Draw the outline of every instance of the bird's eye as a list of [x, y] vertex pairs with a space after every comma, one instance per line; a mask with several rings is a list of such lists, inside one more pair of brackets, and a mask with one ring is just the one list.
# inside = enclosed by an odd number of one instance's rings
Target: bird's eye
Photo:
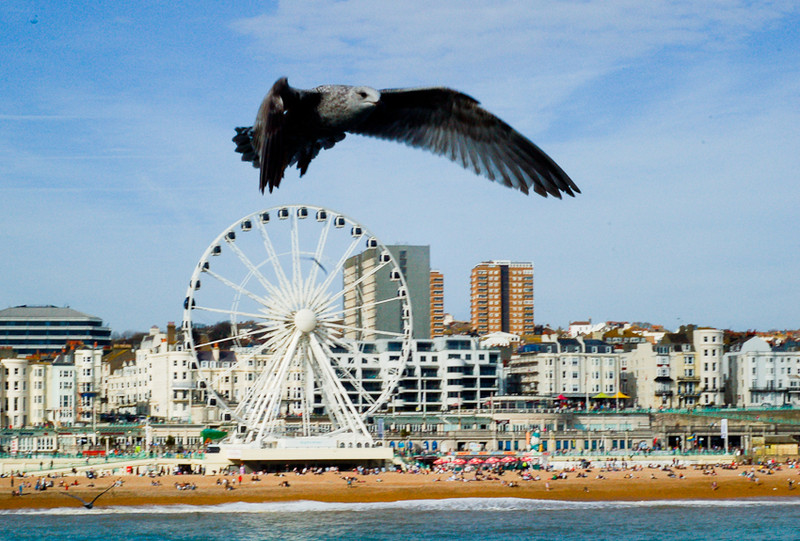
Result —
[[359, 91], [358, 94], [360, 97], [365, 98], [367, 97], [367, 93], [363, 91]]

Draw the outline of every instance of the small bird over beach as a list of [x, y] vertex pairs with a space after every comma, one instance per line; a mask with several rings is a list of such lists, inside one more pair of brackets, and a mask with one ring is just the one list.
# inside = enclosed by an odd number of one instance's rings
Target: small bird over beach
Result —
[[236, 127], [236, 151], [260, 170], [260, 191], [277, 189], [288, 166], [296, 165], [302, 176], [322, 149], [329, 149], [352, 133], [401, 142], [445, 157], [481, 175], [527, 194], [531, 190], [543, 196], [561, 197], [562, 192], [571, 196], [581, 192], [567, 174], [541, 149], [502, 120], [481, 107], [478, 101], [458, 91], [441, 87], [378, 90], [364, 86], [324, 85], [308, 90], [292, 88], [285, 77], [275, 82], [260, 107], [253, 127]]
[[69, 496], [80, 501], [86, 509], [92, 509], [96, 501], [104, 494], [113, 488], [118, 485], [115, 483], [98, 494], [89, 502], [87, 502], [78, 496], [68, 492], [62, 492], [63, 495]]

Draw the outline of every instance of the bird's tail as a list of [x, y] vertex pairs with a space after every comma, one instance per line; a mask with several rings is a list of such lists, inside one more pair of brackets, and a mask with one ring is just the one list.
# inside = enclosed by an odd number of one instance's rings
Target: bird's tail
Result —
[[255, 168], [259, 168], [260, 166], [258, 154], [257, 154], [253, 145], [253, 127], [235, 127], [236, 135], [231, 139], [237, 145], [235, 151], [242, 154], [241, 160], [251, 162]]

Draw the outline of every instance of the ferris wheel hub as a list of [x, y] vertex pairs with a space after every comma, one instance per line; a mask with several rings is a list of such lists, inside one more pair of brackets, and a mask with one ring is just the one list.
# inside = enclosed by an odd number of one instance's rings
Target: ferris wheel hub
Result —
[[294, 317], [294, 323], [297, 329], [303, 333], [307, 334], [311, 332], [316, 328], [317, 322], [316, 314], [310, 309], [305, 308], [297, 311]]

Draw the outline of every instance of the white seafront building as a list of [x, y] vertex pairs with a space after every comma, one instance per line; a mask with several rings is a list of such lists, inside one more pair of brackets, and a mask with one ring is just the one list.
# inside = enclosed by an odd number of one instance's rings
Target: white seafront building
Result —
[[727, 368], [728, 403], [737, 407], [746, 408], [769, 406], [783, 406], [800, 407], [800, 344], [792, 342], [773, 346], [760, 337], [753, 337], [743, 343], [735, 345], [724, 357]]
[[54, 359], [34, 360], [18, 357], [0, 360], [2, 368], [2, 387], [0, 391], [0, 423], [5, 427], [42, 426], [46, 425], [67, 426], [82, 423], [93, 423], [99, 410], [103, 349], [98, 347], [82, 347], [58, 354]]
[[[676, 333], [664, 333], [658, 341], [622, 345], [583, 337], [545, 341], [524, 346], [504, 369], [498, 348], [484, 348], [475, 337], [448, 336], [412, 341], [411, 355], [396, 389], [380, 413], [436, 412], [457, 409], [471, 410], [484, 408], [506, 383], [517, 383], [513, 393], [554, 399], [561, 394], [573, 403], [605, 404], [654, 409], [729, 405], [738, 407], [785, 406], [800, 407], [800, 345], [791, 341], [772, 346], [762, 338], [755, 337], [724, 352], [722, 330], [692, 327]], [[34, 426], [89, 426], [103, 414], [127, 413], [138, 418], [149, 416], [164, 422], [216, 423], [224, 420], [202, 386], [208, 381], [228, 403], [238, 403], [268, 364], [265, 355], [248, 355], [248, 350], [220, 350], [213, 347], [199, 353], [197, 370], [173, 324], [164, 333], [156, 327], [122, 360], [111, 362], [100, 347], [80, 347], [44, 361], [16, 357], [0, 359], [0, 426], [7, 428]], [[340, 374], [355, 405], [364, 408], [381, 393], [391, 368], [396, 365], [402, 344], [390, 339], [361, 343], [357, 359], [338, 351], [340, 365], [348, 370]], [[291, 373], [285, 385], [282, 406], [288, 415], [300, 410], [302, 396], [308, 396], [300, 374]], [[592, 399], [599, 394], [629, 398], [601, 402]], [[321, 397], [313, 396], [321, 414]]]
[[[554, 399], [560, 397], [576, 406], [579, 402], [584, 406], [614, 397], [614, 406], [623, 394], [627, 396], [628, 386], [626, 375], [626, 360], [613, 346], [603, 341], [578, 336], [577, 338], [565, 338], [523, 346], [512, 359], [509, 365], [508, 373], [514, 380], [513, 385], [520, 394]], [[593, 398], [599, 395], [607, 398]]]
[[633, 402], [638, 407], [651, 409], [668, 408], [685, 408], [699, 406], [720, 406], [725, 404], [724, 389], [725, 375], [723, 353], [723, 330], [709, 328], [693, 328], [685, 332], [665, 333], [656, 343], [642, 342], [626, 354]]
[[[248, 391], [268, 363], [265, 355], [255, 355], [247, 348], [224, 350], [213, 348], [198, 353], [197, 370], [193, 370], [193, 359], [189, 352], [182, 349], [180, 340], [176, 340], [154, 327], [135, 352], [135, 357], [118, 364], [114, 370], [107, 366], [105, 375], [108, 410], [149, 416], [167, 421], [211, 423], [224, 420], [212, 394], [206, 392], [205, 385], [210, 385], [229, 406], [238, 402]], [[476, 338], [465, 336], [448, 336], [412, 341], [412, 352], [396, 389], [383, 408], [384, 412], [442, 411], [455, 408], [478, 409], [497, 393], [500, 362], [498, 349], [484, 348]], [[365, 408], [382, 393], [392, 368], [396, 367], [402, 346], [401, 342], [389, 339], [363, 342], [359, 346], [357, 359], [342, 351], [332, 352], [338, 357], [339, 375], [351, 399], [357, 407]], [[301, 401], [309, 390], [304, 388], [300, 375], [290, 371], [285, 382], [281, 404], [287, 415], [301, 410]], [[321, 397], [317, 392], [312, 398], [322, 413]]]

